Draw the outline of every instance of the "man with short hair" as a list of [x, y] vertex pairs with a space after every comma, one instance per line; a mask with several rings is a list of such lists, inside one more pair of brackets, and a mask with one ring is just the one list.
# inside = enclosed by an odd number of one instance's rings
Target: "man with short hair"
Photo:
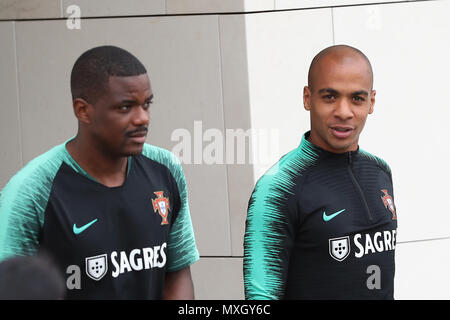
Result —
[[0, 260], [17, 255], [33, 255], [42, 249], [50, 253], [67, 277], [67, 298], [98, 299], [194, 299], [194, 290], [189, 266], [199, 259], [190, 216], [186, 183], [182, 168], [175, 156], [168, 151], [145, 143], [149, 122], [149, 110], [153, 95], [146, 69], [138, 59], [126, 50], [112, 46], [102, 46], [88, 50], [77, 59], [71, 72], [71, 87], [74, 113], [78, 121], [78, 132], [75, 137], [32, 160], [9, 181], [0, 194]]
[[384, 161], [359, 148], [358, 141], [368, 115], [373, 113], [376, 93], [373, 89], [373, 72], [368, 58], [358, 49], [343, 44], [324, 49], [312, 60], [308, 76], [308, 86], [304, 87], [303, 105], [310, 113], [311, 130], [305, 133], [299, 147], [287, 154], [258, 181], [249, 202], [244, 243], [244, 271], [245, 293], [247, 299], [393, 299], [395, 265], [394, 256], [396, 240], [397, 215], [394, 203], [391, 169]]

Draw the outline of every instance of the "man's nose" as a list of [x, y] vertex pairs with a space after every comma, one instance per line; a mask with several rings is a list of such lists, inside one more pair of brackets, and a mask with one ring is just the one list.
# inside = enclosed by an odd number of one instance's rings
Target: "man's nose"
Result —
[[133, 123], [135, 126], [148, 125], [149, 121], [149, 110], [141, 106], [139, 106], [136, 110], [133, 116]]
[[351, 103], [346, 99], [340, 99], [340, 100], [337, 104], [334, 113], [335, 116], [343, 120], [345, 120], [349, 119], [353, 117], [353, 111]]

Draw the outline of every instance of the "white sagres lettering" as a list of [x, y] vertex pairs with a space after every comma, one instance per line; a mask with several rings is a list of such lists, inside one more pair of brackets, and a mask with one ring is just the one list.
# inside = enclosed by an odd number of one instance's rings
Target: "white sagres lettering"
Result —
[[167, 259], [165, 250], [168, 244], [164, 243], [160, 246], [151, 247], [140, 249], [135, 249], [131, 251], [129, 255], [124, 251], [117, 252], [116, 250], [111, 253], [111, 261], [115, 269], [113, 270], [112, 275], [115, 278], [122, 274], [126, 272], [135, 271], [139, 271], [145, 269], [158, 268], [162, 268], [165, 266]]
[[[148, 247], [140, 249], [134, 249], [129, 252], [129, 254], [125, 251], [119, 251], [121, 252], [113, 251], [110, 255], [110, 260], [114, 268], [111, 274], [115, 279], [121, 274], [127, 272], [144, 270], [145, 269], [162, 268], [166, 265], [167, 259], [167, 243], [164, 242], [161, 246]], [[69, 265], [66, 269], [66, 273], [68, 276], [66, 281], [66, 285], [69, 290], [78, 289], [78, 290], [82, 289], [81, 282], [81, 268], [77, 265]], [[99, 281], [103, 276], [98, 278]]]
[[396, 240], [396, 229], [376, 232], [372, 235], [368, 233], [364, 234], [358, 233], [353, 236], [353, 242], [357, 250], [350, 250], [350, 241], [349, 236], [329, 239], [329, 253], [332, 258], [340, 262], [346, 259], [349, 255], [351, 251], [354, 251], [354, 255], [356, 258], [360, 258], [367, 254], [380, 253], [386, 251], [395, 250]]
[[364, 240], [362, 234], [356, 234], [353, 239], [354, 243], [358, 250], [354, 253], [356, 258], [360, 258], [367, 254], [386, 251], [391, 250], [395, 250], [396, 238], [396, 230], [389, 231], [377, 232], [372, 237], [369, 233], [364, 235]]

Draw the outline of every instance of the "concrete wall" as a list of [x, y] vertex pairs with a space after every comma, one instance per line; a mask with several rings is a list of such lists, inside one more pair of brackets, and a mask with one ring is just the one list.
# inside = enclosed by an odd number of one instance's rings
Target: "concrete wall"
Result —
[[[450, 242], [450, 201], [446, 187], [450, 177], [448, 141], [450, 130], [446, 120], [450, 113], [450, 103], [446, 98], [447, 76], [450, 72], [450, 23], [447, 16], [450, 11], [450, 1], [403, 1], [395, 3], [358, 0], [227, 0], [135, 0], [131, 1], [43, 0], [14, 1], [4, 0], [0, 2], [0, 107], [0, 187], [4, 186], [10, 177], [32, 158], [76, 134], [76, 123], [71, 107], [69, 74], [75, 60], [85, 49], [104, 44], [119, 45], [137, 55], [147, 67], [155, 96], [151, 111], [151, 123], [148, 142], [171, 150], [180, 144], [173, 132], [185, 128], [192, 136], [192, 160], [182, 163], [187, 177], [193, 222], [201, 258], [192, 268], [197, 299], [243, 299], [242, 264], [242, 244], [247, 202], [256, 180], [279, 157], [297, 146], [303, 133], [309, 129], [309, 114], [303, 109], [302, 94], [310, 61], [317, 52], [326, 46], [344, 43], [358, 47], [372, 60], [377, 98], [374, 114], [369, 117], [360, 142], [362, 148], [386, 159], [392, 168], [399, 223], [397, 252], [396, 299], [448, 299], [450, 256], [446, 247]], [[213, 140], [209, 134], [220, 133], [225, 136], [227, 130], [252, 130], [252, 136], [263, 142], [246, 150], [259, 160], [253, 163], [223, 162], [208, 164], [205, 159], [194, 159], [195, 147], [205, 151]], [[82, 18], [80, 29], [69, 29], [65, 18], [71, 15], [66, 9], [73, 4], [80, 6]], [[272, 146], [263, 159], [256, 156], [267, 143]]]

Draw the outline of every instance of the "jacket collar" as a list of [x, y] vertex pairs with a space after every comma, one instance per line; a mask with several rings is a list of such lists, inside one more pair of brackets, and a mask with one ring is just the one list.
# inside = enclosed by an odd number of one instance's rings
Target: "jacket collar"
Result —
[[342, 158], [349, 159], [350, 162], [352, 158], [353, 158], [359, 155], [360, 151], [359, 144], [356, 151], [350, 151], [342, 153], [334, 153], [326, 150], [308, 141], [308, 139], [310, 135], [310, 131], [307, 131], [303, 136], [300, 144], [299, 147], [301, 151], [312, 154], [316, 154], [319, 158], [326, 158], [330, 157], [337, 158]]

